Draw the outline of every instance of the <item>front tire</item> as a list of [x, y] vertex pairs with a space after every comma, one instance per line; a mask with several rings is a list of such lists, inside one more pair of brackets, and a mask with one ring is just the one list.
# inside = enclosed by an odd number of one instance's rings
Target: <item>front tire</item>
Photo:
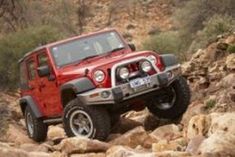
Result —
[[47, 133], [48, 127], [45, 123], [44, 124], [42, 119], [36, 118], [33, 112], [29, 106], [26, 106], [25, 113], [25, 120], [26, 124], [27, 132], [30, 138], [37, 142], [41, 142], [45, 140], [47, 136]]
[[182, 115], [187, 109], [190, 102], [190, 90], [186, 80], [184, 77], [181, 76], [173, 82], [169, 87], [165, 89], [159, 97], [153, 99], [151, 103], [147, 106], [150, 112], [151, 112], [155, 115], [160, 118], [170, 119], [172, 120], [179, 119]]
[[71, 100], [67, 105], [64, 110], [63, 122], [65, 131], [67, 135], [67, 136], [71, 137], [78, 136], [82, 136], [94, 139], [102, 140], [102, 141], [106, 140], [110, 132], [111, 126], [110, 122], [110, 118], [106, 109], [102, 107], [84, 105], [78, 98]]

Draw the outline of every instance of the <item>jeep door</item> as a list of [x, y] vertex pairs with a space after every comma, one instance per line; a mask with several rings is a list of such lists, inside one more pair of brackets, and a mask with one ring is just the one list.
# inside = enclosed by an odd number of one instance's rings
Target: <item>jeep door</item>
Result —
[[40, 92], [38, 86], [38, 79], [36, 71], [36, 63], [35, 56], [33, 55], [31, 56], [29, 57], [31, 58], [26, 59], [26, 64], [27, 78], [26, 76], [27, 80], [27, 88], [24, 89], [24, 95], [28, 95], [32, 97], [34, 101], [37, 105], [37, 106], [42, 113], [43, 116], [44, 114], [43, 106], [40, 100]]
[[50, 74], [48, 76], [40, 77], [38, 82], [39, 84], [39, 90], [41, 94], [41, 99], [40, 99], [44, 106], [45, 106], [46, 116], [52, 117], [53, 116], [60, 116], [62, 110], [60, 98], [60, 94], [57, 82], [55, 78], [55, 75], [53, 71], [50, 63], [49, 58], [46, 52], [46, 50], [44, 50], [37, 53], [37, 66], [40, 67], [44, 66], [48, 66], [50, 70]]

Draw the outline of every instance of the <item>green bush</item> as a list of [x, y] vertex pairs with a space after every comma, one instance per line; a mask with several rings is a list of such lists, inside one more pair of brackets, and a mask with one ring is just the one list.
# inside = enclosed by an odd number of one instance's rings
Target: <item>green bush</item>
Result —
[[197, 35], [190, 48], [191, 53], [192, 52], [195, 52], [197, 49], [206, 47], [209, 43], [214, 42], [217, 38], [217, 36], [222, 34], [232, 32], [234, 29], [235, 21], [233, 18], [233, 17], [225, 15], [213, 15], [208, 21], [204, 23], [204, 27], [201, 31], [197, 33]]
[[178, 32], [173, 31], [170, 31], [166, 32], [162, 32], [158, 34], [152, 36], [147, 40], [143, 43], [143, 49], [153, 50], [160, 53], [173, 53], [179, 56], [181, 58], [179, 59], [184, 59], [184, 55], [185, 54], [181, 53], [185, 46], [182, 40], [180, 40], [180, 36], [179, 36]]
[[235, 53], [235, 44], [231, 45], [229, 45], [227, 49], [228, 52], [231, 53]]
[[56, 29], [52, 27], [47, 25], [45, 25], [41, 26], [31, 27], [18, 32], [9, 34], [0, 40], [0, 74], [1, 72], [0, 79], [0, 87], [3, 88], [5, 87], [10, 88], [16, 88], [18, 84], [19, 77], [18, 60], [26, 53], [30, 51], [40, 45], [48, 43], [56, 40], [62, 37], [61, 33]]
[[235, 18], [235, 1], [233, 0], [222, 0], [224, 1], [218, 0], [189, 0], [182, 4], [182, 7], [177, 8], [174, 14], [174, 19], [177, 25], [185, 31], [189, 33], [195, 33], [199, 30], [203, 29], [204, 25], [202, 24], [216, 14], [233, 16], [231, 17]]
[[214, 108], [216, 104], [216, 100], [212, 99], [210, 99], [206, 101], [205, 105], [205, 109], [209, 110], [210, 109]]
[[231, 19], [235, 19], [235, 1], [233, 0], [189, 0], [179, 1], [181, 0], [171, 0], [176, 2], [173, 4], [176, 6], [172, 18], [174, 23], [174, 27], [178, 30], [181, 40], [186, 42], [186, 49], [189, 49], [188, 52], [195, 52], [199, 48], [204, 48], [205, 46], [216, 38], [216, 35], [226, 32], [228, 27], [232, 28]]

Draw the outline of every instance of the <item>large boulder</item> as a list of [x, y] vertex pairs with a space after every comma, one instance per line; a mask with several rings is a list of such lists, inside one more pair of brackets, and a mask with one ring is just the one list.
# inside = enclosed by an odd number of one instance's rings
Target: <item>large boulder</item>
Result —
[[11, 124], [10, 123], [9, 128], [6, 135], [6, 140], [9, 142], [13, 142], [20, 145], [20, 144], [29, 143], [35, 143], [34, 141], [30, 139], [27, 135], [26, 130], [25, 130], [21, 127], [15, 124]]
[[85, 153], [94, 152], [104, 152], [111, 146], [107, 143], [96, 140], [94, 140], [84, 137], [72, 137], [74, 138], [69, 138], [62, 140], [62, 142], [57, 146], [57, 150], [58, 149], [64, 153], [67, 154]]
[[87, 153], [85, 154], [73, 154], [69, 157], [106, 157], [105, 153]]
[[145, 130], [153, 130], [157, 127], [159, 126], [160, 121], [161, 120], [152, 114], [146, 109], [143, 110], [138, 112], [134, 111], [132, 111], [128, 112], [125, 116], [127, 118], [135, 121], [139, 123], [143, 126], [144, 126]]
[[164, 140], [160, 140], [159, 142], [155, 143], [152, 144], [152, 151], [155, 152], [171, 151], [184, 151], [186, 149], [187, 143], [186, 139], [184, 138], [178, 138], [178, 139], [170, 141]]
[[65, 138], [66, 136], [65, 132], [63, 128], [59, 126], [49, 126], [47, 136], [48, 140], [56, 141], [54, 140], [56, 140]]
[[190, 121], [189, 122], [186, 135], [188, 139], [191, 139], [198, 135], [205, 136], [207, 133], [209, 129], [210, 125], [210, 116], [204, 115], [197, 115], [193, 117], [192, 117]]
[[137, 127], [127, 132], [119, 137], [118, 137], [111, 141], [109, 143], [113, 145], [121, 145], [128, 146], [132, 148], [134, 148], [139, 145], [140, 145], [146, 148], [150, 148], [152, 144], [152, 143], [156, 142], [156, 139], [152, 138], [145, 130], [142, 126], [138, 127]]
[[200, 135], [198, 135], [196, 136], [190, 140], [186, 149], [186, 152], [190, 153], [192, 155], [197, 155], [198, 154], [198, 150], [201, 144], [205, 139], [205, 137]]
[[4, 147], [0, 147], [0, 157], [50, 157], [50, 154], [42, 152], [27, 152], [23, 150], [11, 147], [8, 148]]
[[122, 134], [139, 126], [143, 126], [142, 125], [141, 123], [131, 119], [121, 117], [119, 121], [114, 125], [111, 132], [114, 133], [120, 133]]
[[190, 154], [186, 152], [176, 151], [164, 151], [162, 152], [156, 152], [154, 157], [190, 157]]
[[182, 132], [181, 134], [180, 129], [177, 125], [173, 124], [168, 124], [170, 125], [165, 125], [158, 128], [153, 131], [150, 135], [151, 136], [157, 139], [158, 140], [170, 140], [175, 139], [182, 136]]
[[213, 113], [215, 114], [211, 114], [211, 125], [208, 132], [208, 136], [209, 136], [219, 131], [223, 131], [222, 132], [231, 134], [235, 135], [235, 112], [230, 112], [232, 113], [219, 114]]
[[235, 135], [230, 133], [226, 133], [222, 131], [217, 131], [217, 132], [213, 134], [208, 138], [204, 140], [200, 146], [199, 151], [199, 153], [205, 156], [210, 156], [208, 155], [215, 156], [219, 156], [223, 157], [228, 156], [235, 156]]
[[142, 156], [147, 157], [155, 157], [155, 154], [150, 152], [148, 152], [138, 151], [125, 146], [114, 146], [110, 148], [106, 153], [106, 157], [144, 157]]
[[24, 150], [28, 152], [48, 152], [49, 150], [49, 149], [46, 145], [42, 144], [41, 145], [37, 144], [26, 143], [21, 145], [20, 144], [20, 149]]

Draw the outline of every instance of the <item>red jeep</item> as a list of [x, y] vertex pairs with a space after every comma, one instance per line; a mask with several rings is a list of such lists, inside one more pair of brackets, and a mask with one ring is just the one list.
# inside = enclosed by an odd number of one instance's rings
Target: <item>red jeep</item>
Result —
[[20, 61], [20, 84], [21, 92], [20, 107], [25, 117], [28, 134], [34, 141], [41, 141], [46, 140], [48, 125], [63, 122], [65, 131], [69, 137], [80, 135], [101, 140], [105, 140], [109, 134], [112, 124], [116, 122], [120, 115], [131, 110], [137, 110], [144, 109], [146, 105], [151, 113], [161, 118], [172, 119], [179, 118], [186, 110], [190, 100], [190, 91], [186, 81], [180, 74], [180, 65], [174, 55], [170, 54], [160, 55], [155, 52], [149, 51], [136, 52], [134, 44], [127, 44], [119, 33], [113, 29], [107, 30], [75, 37], [45, 45], [37, 48], [31, 52], [27, 53]]

